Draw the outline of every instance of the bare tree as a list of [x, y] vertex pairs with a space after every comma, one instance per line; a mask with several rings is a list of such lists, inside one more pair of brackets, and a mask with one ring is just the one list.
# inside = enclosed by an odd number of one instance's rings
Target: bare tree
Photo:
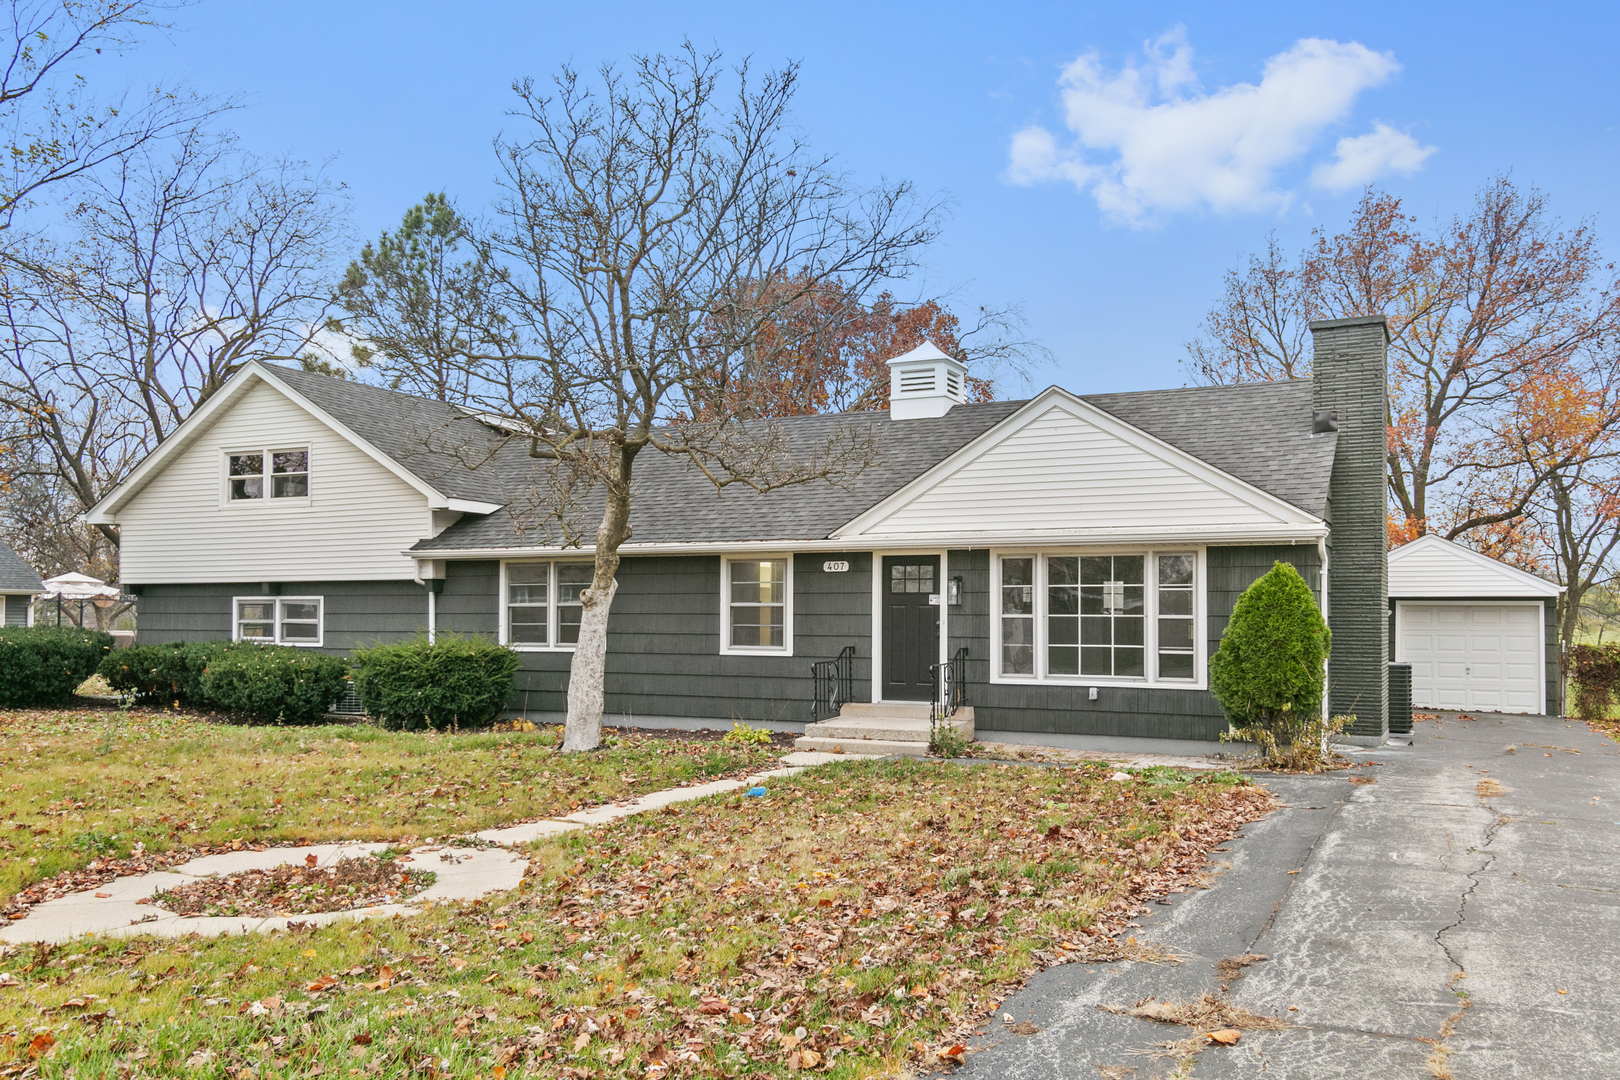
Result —
[[[503, 322], [467, 360], [499, 391], [472, 389], [476, 406], [509, 418], [547, 479], [534, 492], [543, 527], [571, 544], [588, 542], [573, 514], [590, 499], [601, 502], [593, 537], [594, 564], [569, 680], [565, 750], [589, 749], [600, 740], [607, 624], [623, 544], [629, 540], [634, 463], [645, 450], [678, 457], [719, 488], [738, 485], [758, 491], [855, 474], [872, 460], [871, 443], [852, 426], [811, 447], [790, 447], [785, 431], [752, 402], [746, 374], [850, 314], [886, 283], [902, 278], [937, 231], [937, 208], [920, 204], [905, 182], [860, 190], [791, 132], [789, 112], [798, 74], [792, 65], [754, 81], [746, 65], [727, 75], [717, 54], [703, 54], [688, 44], [673, 55], [638, 56], [624, 69], [606, 65], [593, 85], [566, 66], [546, 93], [527, 80], [516, 84], [522, 133], [498, 141], [506, 193], [497, 210], [489, 248], [499, 263]], [[782, 317], [810, 293], [836, 282], [847, 301], [811, 323]], [[756, 284], [793, 276], [799, 281], [761, 304]]]
[[[0, 402], [12, 413], [23, 435], [0, 466], [14, 481], [33, 477], [72, 499], [79, 513], [89, 508], [251, 356], [297, 358], [317, 333], [329, 301], [329, 245], [343, 222], [332, 184], [293, 162], [263, 162], [237, 151], [230, 141], [191, 131], [163, 146], [142, 148], [86, 179], [58, 246], [36, 242], [10, 264], [0, 285]], [[105, 540], [116, 548], [117, 528], [98, 525]]]

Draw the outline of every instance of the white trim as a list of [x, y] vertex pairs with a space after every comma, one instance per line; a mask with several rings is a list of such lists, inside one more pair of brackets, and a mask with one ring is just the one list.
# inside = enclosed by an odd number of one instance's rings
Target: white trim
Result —
[[[720, 563], [719, 654], [734, 656], [756, 656], [789, 657], [793, 656], [795, 611], [794, 556], [792, 552], [778, 550], [734, 559], [722, 555]], [[779, 558], [785, 563], [783, 589], [783, 645], [779, 647], [771, 646], [734, 646], [729, 641], [730, 575], [731, 561], [753, 561]]]
[[938, 663], [948, 662], [949, 618], [949, 606], [945, 601], [944, 585], [948, 575], [949, 549], [939, 549], [910, 547], [885, 550], [875, 548], [871, 553], [872, 603], [872, 635], [871, 699], [873, 703], [882, 703], [883, 669], [883, 627], [882, 616], [885, 581], [882, 563], [883, 557], [938, 556], [940, 569], [937, 583], [941, 588], [939, 647]]
[[426, 590], [427, 594], [427, 639], [429, 644], [436, 643], [436, 624], [437, 620], [436, 601], [437, 594], [430, 585]]
[[[292, 647], [319, 648], [324, 645], [324, 623], [325, 611], [324, 596], [286, 596], [264, 593], [233, 597], [231, 603], [231, 641], [245, 640], [263, 643], [263, 639], [242, 639], [239, 635], [240, 622], [239, 605], [243, 603], [271, 603], [275, 609], [273, 618], [275, 633], [273, 644]], [[283, 640], [281, 633], [283, 620], [281, 610], [282, 603], [314, 603], [318, 606], [317, 637], [316, 641], [298, 640]]]
[[[1203, 548], [1185, 544], [1154, 547], [1113, 548], [1106, 550], [1029, 546], [990, 550], [989, 619], [990, 683], [1003, 685], [1068, 686], [1132, 686], [1159, 689], [1203, 690], [1208, 688], [1207, 551]], [[1045, 561], [1049, 558], [1089, 555], [1140, 555], [1144, 557], [1144, 670], [1149, 673], [1141, 678], [1077, 674], [1051, 674], [1047, 670], [1046, 639], [1047, 602]], [[1195, 674], [1193, 680], [1163, 679], [1158, 677], [1158, 592], [1156, 555], [1195, 554], [1193, 593], [1193, 650]], [[1001, 562], [1002, 558], [1034, 558], [1033, 591], [1034, 675], [1005, 675], [1000, 672], [1001, 652]]]
[[835, 539], [858, 539], [974, 459], [1046, 413], [1055, 403], [1071, 410], [1078, 417], [1110, 435], [1194, 476], [1203, 482], [1276, 519], [1280, 527], [1323, 525], [1321, 519], [1164, 441], [1111, 415], [1054, 385], [1036, 396], [1019, 409], [894, 493], [858, 515], [832, 534]]
[[[864, 538], [856, 544], [839, 538], [728, 542], [679, 542], [627, 544], [618, 549], [623, 556], [652, 555], [778, 554], [785, 552], [822, 552], [871, 551], [889, 554], [930, 553], [935, 550], [1057, 545], [1111, 549], [1125, 546], [1178, 547], [1317, 542], [1330, 532], [1324, 523], [1270, 527], [1242, 526], [1183, 526], [1149, 529], [1050, 530], [1037, 534], [988, 533], [931, 537], [925, 543], [939, 547], [919, 548], [917, 539]], [[563, 557], [570, 553], [593, 554], [595, 545], [587, 544], [576, 547], [555, 546], [512, 548], [402, 549], [400, 554], [419, 559], [483, 560]]]
[[[580, 558], [522, 558], [504, 559], [500, 561], [498, 577], [498, 643], [516, 652], [548, 652], [571, 653], [576, 650], [576, 643], [560, 643], [559, 579], [558, 566], [565, 563], [587, 565], [587, 560]], [[530, 643], [512, 643], [509, 639], [510, 632], [507, 569], [510, 563], [529, 564], [542, 563], [547, 566], [546, 643], [542, 645]]]
[[1519, 598], [1499, 600], [1487, 597], [1476, 599], [1445, 599], [1433, 600], [1415, 599], [1395, 601], [1395, 658], [1394, 663], [1410, 663], [1401, 653], [1402, 609], [1408, 605], [1433, 606], [1511, 607], [1528, 607], [1537, 609], [1537, 698], [1538, 702], [1537, 715], [1547, 716], [1547, 686], [1546, 623], [1545, 600]]

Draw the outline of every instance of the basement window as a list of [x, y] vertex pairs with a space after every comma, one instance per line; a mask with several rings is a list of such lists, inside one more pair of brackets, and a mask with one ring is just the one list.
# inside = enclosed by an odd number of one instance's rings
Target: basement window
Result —
[[233, 640], [269, 644], [320, 647], [323, 643], [324, 601], [322, 597], [238, 597], [233, 600]]

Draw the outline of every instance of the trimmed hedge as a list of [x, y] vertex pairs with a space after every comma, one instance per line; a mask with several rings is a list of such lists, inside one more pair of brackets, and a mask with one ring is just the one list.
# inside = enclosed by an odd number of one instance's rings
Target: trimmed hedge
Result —
[[348, 664], [343, 659], [301, 648], [225, 642], [136, 646], [116, 652], [102, 663], [101, 673], [116, 691], [154, 702], [177, 701], [195, 708], [211, 708], [247, 714], [258, 720], [302, 723], [317, 719], [348, 692]]
[[174, 642], [155, 645], [137, 645], [116, 651], [104, 660], [99, 672], [116, 692], [133, 696], [140, 701], [165, 703], [176, 701], [194, 707], [208, 706], [201, 685], [202, 676], [211, 660], [234, 648], [244, 647], [228, 642], [188, 643]]
[[1320, 719], [1325, 683], [1325, 664], [1332, 638], [1310, 589], [1293, 566], [1280, 561], [1240, 595], [1210, 666], [1210, 687], [1234, 727], [1257, 729], [1273, 747], [1290, 747], [1303, 735], [1307, 726]]
[[0, 629], [0, 707], [54, 706], [64, 703], [84, 680], [96, 672], [103, 659], [114, 648], [111, 634], [74, 627], [13, 627]]
[[483, 638], [442, 634], [431, 644], [423, 637], [397, 644], [380, 644], [354, 653], [355, 685], [368, 713], [387, 728], [410, 729], [424, 726], [441, 729], [457, 726], [478, 726], [492, 721], [503, 708], [513, 688], [520, 658], [513, 651]]

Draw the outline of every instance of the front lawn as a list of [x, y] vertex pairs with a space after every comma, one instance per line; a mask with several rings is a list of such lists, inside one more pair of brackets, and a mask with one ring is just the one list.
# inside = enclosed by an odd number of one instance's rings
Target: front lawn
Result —
[[530, 875], [516, 892], [406, 918], [260, 936], [198, 940], [81, 941], [57, 948], [12, 948], [0, 957], [0, 1073], [37, 1061], [46, 1076], [310, 1077], [563, 1077], [784, 1076], [813, 1069], [839, 1077], [868, 1077], [953, 1060], [959, 1038], [1035, 969], [1070, 958], [1116, 959], [1119, 933], [1146, 898], [1198, 885], [1209, 850], [1272, 806], [1271, 795], [1228, 772], [1189, 778], [1159, 768], [1116, 782], [1112, 765], [1061, 767], [848, 761], [771, 782], [764, 797], [725, 795], [535, 844]]
[[146, 710], [0, 711], [0, 862], [0, 903], [34, 882], [105, 859], [215, 845], [425, 838], [467, 833], [698, 781], [776, 766], [780, 750], [629, 733], [614, 737], [610, 747], [588, 755], [560, 755], [555, 730], [455, 734], [387, 731], [364, 725], [293, 727], [227, 725], [186, 713]]

